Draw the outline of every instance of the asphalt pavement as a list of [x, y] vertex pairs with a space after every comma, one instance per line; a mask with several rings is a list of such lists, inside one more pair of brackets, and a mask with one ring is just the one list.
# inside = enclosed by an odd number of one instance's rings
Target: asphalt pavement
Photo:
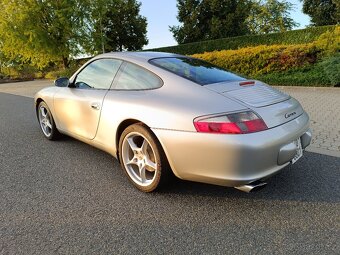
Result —
[[177, 180], [170, 186], [156, 193], [146, 194], [139, 192], [130, 184], [114, 158], [103, 152], [68, 137], [55, 142], [48, 141], [42, 135], [35, 117], [32, 98], [18, 96], [0, 93], [0, 254], [229, 254], [340, 254], [340, 158], [307, 152], [302, 159], [272, 178], [266, 188], [254, 193], [246, 194], [234, 189]]

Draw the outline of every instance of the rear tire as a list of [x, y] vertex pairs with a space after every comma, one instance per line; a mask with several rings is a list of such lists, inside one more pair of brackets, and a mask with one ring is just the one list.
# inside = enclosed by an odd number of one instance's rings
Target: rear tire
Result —
[[60, 137], [60, 133], [56, 127], [53, 117], [46, 103], [42, 101], [42, 102], [39, 103], [37, 110], [37, 115], [40, 126], [41, 129], [45, 137], [46, 138], [50, 140], [55, 140], [59, 138]]
[[128, 178], [137, 189], [144, 192], [151, 192], [163, 186], [169, 179], [170, 170], [163, 150], [159, 142], [153, 133], [146, 127], [141, 124], [134, 124], [125, 129], [120, 137], [119, 144], [119, 159], [122, 167]]

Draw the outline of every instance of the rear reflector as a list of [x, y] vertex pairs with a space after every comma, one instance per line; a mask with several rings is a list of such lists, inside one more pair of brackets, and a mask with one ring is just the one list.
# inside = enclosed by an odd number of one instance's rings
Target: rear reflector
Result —
[[233, 134], [243, 134], [257, 132], [262, 131], [267, 129], [265, 122], [254, 113], [250, 111], [246, 111], [248, 112], [235, 113], [217, 116], [214, 116], [194, 121], [194, 126], [198, 132], [210, 133]]

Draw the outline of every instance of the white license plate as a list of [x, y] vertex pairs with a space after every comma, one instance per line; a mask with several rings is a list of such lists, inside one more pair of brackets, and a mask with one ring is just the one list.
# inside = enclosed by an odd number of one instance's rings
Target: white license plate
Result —
[[297, 147], [296, 152], [296, 154], [292, 160], [292, 164], [293, 164], [301, 158], [303, 154], [303, 152], [301, 144], [301, 139], [299, 138], [295, 141], [294, 142]]

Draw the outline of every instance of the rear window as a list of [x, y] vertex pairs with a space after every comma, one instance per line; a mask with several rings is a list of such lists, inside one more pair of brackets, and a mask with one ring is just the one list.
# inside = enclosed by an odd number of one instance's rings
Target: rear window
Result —
[[230, 81], [241, 81], [245, 79], [237, 75], [227, 71], [219, 67], [213, 65], [207, 62], [198, 59], [182, 57], [167, 57], [165, 58], [159, 58], [151, 59], [149, 62], [154, 65], [162, 68], [201, 85], [205, 85], [215, 83]]

